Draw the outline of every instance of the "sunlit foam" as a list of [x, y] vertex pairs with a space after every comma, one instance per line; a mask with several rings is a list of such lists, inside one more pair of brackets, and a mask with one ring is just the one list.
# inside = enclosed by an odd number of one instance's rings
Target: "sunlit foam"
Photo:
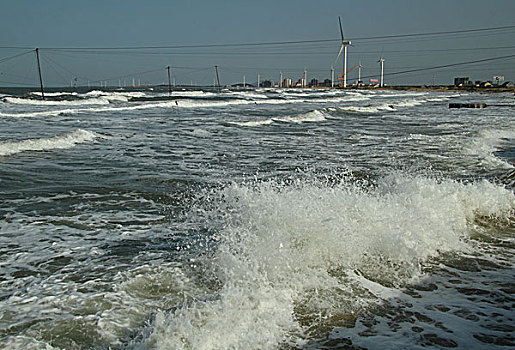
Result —
[[298, 347], [313, 325], [339, 314], [351, 314], [364, 305], [396, 294], [395, 289], [413, 281], [420, 273], [420, 262], [445, 252], [472, 250], [466, 241], [475, 216], [510, 217], [515, 206], [513, 193], [487, 182], [470, 184], [419, 177], [391, 175], [372, 186], [360, 186], [344, 181], [338, 184], [315, 182], [266, 183], [230, 186], [212, 196], [217, 204], [214, 210], [199, 210], [200, 220], [215, 220], [222, 229], [215, 238], [219, 243], [215, 254], [200, 260], [203, 278], [210, 276], [221, 283], [217, 297], [206, 301], [198, 300], [167, 313], [159, 313], [156, 318], [154, 331], [148, 342], [160, 349], [188, 349], [249, 348], [274, 349], [285, 343]]

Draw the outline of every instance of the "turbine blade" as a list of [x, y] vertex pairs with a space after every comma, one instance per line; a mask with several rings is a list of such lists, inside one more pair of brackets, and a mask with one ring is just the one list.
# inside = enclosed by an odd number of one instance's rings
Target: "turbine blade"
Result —
[[342, 44], [339, 51], [334, 63], [333, 66], [337, 66], [336, 65], [340, 57], [344, 47], [344, 45]]
[[341, 20], [340, 16], [338, 17], [339, 21], [339, 25], [341, 36], [342, 44], [344, 41], [344, 36], [342, 28]]

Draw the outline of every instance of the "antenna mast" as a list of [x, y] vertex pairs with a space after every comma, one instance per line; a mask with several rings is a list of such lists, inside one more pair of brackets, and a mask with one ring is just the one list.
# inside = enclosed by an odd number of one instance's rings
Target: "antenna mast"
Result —
[[38, 73], [39, 73], [40, 85], [42, 97], [43, 99], [45, 98], [44, 94], [44, 90], [43, 86], [41, 70], [40, 64], [39, 53], [39, 48], [36, 48], [35, 50], [37, 59]]

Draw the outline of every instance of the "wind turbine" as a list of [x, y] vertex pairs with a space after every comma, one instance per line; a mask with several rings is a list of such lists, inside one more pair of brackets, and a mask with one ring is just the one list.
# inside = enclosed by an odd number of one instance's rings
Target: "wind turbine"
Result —
[[384, 84], [383, 83], [384, 64], [384, 60], [385, 61], [382, 56], [381, 56], [379, 60], [377, 61], [380, 63], [381, 69], [381, 74], [380, 87], [383, 87]]
[[343, 68], [343, 87], [347, 86], [346, 82], [347, 68], [346, 70], [347, 64], [347, 46], [351, 45], [351, 41], [345, 41], [340, 16], [339, 17], [339, 23], [341, 38], [341, 46], [335, 61], [331, 68], [332, 74], [332, 86], [334, 86], [334, 67], [336, 64], [343, 50], [344, 53]]

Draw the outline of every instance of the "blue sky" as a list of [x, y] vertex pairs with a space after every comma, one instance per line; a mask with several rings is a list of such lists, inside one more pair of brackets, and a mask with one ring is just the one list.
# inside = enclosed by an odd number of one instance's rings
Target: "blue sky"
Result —
[[[369, 39], [381, 36], [454, 31], [515, 25], [515, 0], [430, 0], [293, 1], [247, 0], [202, 1], [70, 0], [1, 0], [0, 25], [0, 85], [37, 86], [35, 57], [29, 50], [40, 46], [43, 75], [47, 85], [69, 85], [76, 77], [78, 85], [108, 80], [111, 85], [123, 82], [161, 83], [166, 80], [165, 67], [170, 64], [176, 83], [212, 84], [214, 77], [213, 65], [219, 65], [222, 84], [240, 82], [245, 74], [247, 82], [255, 82], [259, 73], [262, 79], [278, 80], [280, 72], [293, 79], [299, 79], [306, 68], [309, 77], [321, 80], [330, 77], [330, 70], [339, 49], [338, 15], [342, 17], [346, 38], [354, 41], [349, 49], [349, 69], [360, 61], [363, 66], [362, 74], [366, 79], [377, 77], [379, 70], [378, 58], [382, 55], [385, 59], [386, 83], [395, 84], [450, 84], [455, 76], [468, 76], [475, 80], [491, 80], [493, 75], [504, 75], [507, 80], [515, 80], [515, 58], [394, 75], [390, 73], [504, 56], [515, 55], [515, 28], [498, 30], [415, 37], [399, 37], [387, 39]], [[129, 50], [64, 50], [68, 48], [103, 48], [260, 43], [311, 40], [315, 42], [276, 45], [195, 47]], [[358, 72], [357, 67], [348, 75], [349, 81], [356, 80]]]

